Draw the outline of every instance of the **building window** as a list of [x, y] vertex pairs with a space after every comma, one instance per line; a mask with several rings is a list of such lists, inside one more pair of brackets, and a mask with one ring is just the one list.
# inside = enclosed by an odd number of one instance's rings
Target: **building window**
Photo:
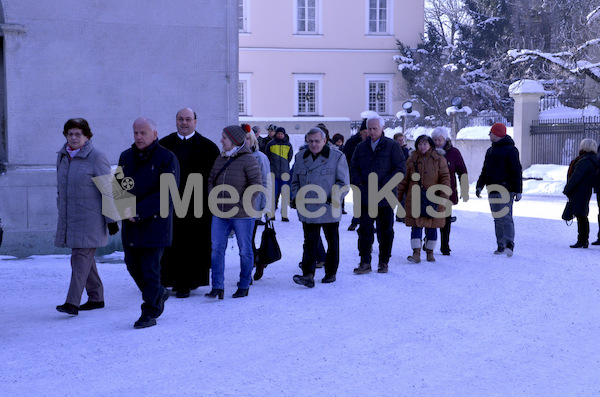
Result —
[[322, 114], [322, 107], [321, 103], [322, 91], [322, 75], [313, 75], [297, 74], [295, 77], [295, 95], [296, 101], [295, 107], [297, 116], [314, 116]]
[[389, 74], [373, 74], [371, 75], [367, 75], [366, 80], [367, 106], [369, 110], [374, 111], [382, 115], [391, 115], [391, 99], [392, 99], [390, 90], [392, 82], [393, 75]]
[[296, 8], [295, 6], [296, 16], [295, 21], [297, 34], [319, 34], [318, 12], [319, 2], [318, 0], [296, 0]]
[[251, 115], [250, 106], [250, 73], [239, 73], [238, 90], [238, 97], [239, 111], [239, 115], [243, 116], [247, 116]]
[[373, 35], [383, 34], [387, 35], [392, 33], [391, 29], [392, 23], [392, 12], [390, 0], [368, 0], [368, 20], [367, 22], [368, 26], [367, 30], [368, 34], [375, 34]]
[[248, 30], [247, 3], [246, 5], [247, 0], [238, 0], [238, 16], [239, 32], [248, 32]]

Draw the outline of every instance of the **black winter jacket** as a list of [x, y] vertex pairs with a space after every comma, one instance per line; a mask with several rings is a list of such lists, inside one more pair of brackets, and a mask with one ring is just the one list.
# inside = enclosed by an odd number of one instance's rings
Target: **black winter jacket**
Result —
[[346, 157], [349, 166], [351, 165], [351, 161], [355, 150], [358, 145], [358, 144], [362, 142], [362, 139], [360, 133], [356, 133], [356, 134], [350, 137], [344, 146], [344, 147], [343, 151]]
[[589, 213], [589, 202], [591, 198], [593, 188], [596, 182], [596, 175], [598, 167], [598, 161], [595, 154], [591, 152], [586, 152], [574, 165], [573, 172], [567, 181], [563, 193], [570, 199], [574, 216], [587, 217]]
[[121, 155], [118, 163], [122, 170], [125, 178], [131, 178], [133, 185], [128, 192], [136, 197], [136, 207], [135, 222], [123, 219], [122, 226], [122, 238], [123, 246], [132, 247], [166, 247], [171, 245], [173, 230], [173, 206], [169, 194], [169, 216], [165, 218], [160, 217], [160, 176], [164, 173], [174, 174], [176, 182], [179, 183], [179, 165], [176, 157], [172, 152], [161, 146], [156, 139], [147, 149], [140, 150], [133, 144], [131, 148], [124, 151]]
[[477, 189], [482, 189], [487, 185], [497, 184], [502, 186], [512, 193], [522, 193], [522, 167], [519, 158], [519, 153], [512, 138], [508, 135], [496, 142], [493, 142], [491, 147], [487, 150], [482, 170], [476, 185]]
[[[400, 147], [397, 142], [382, 135], [377, 146], [372, 150], [370, 137], [358, 144], [351, 161], [351, 184], [358, 186], [361, 193], [361, 206], [368, 206], [368, 176], [372, 173], [376, 173], [378, 178], [378, 191], [393, 177], [398, 173], [402, 173], [401, 181], [406, 173], [406, 159]], [[386, 206], [390, 205], [387, 200], [381, 200], [377, 206]], [[394, 196], [397, 196], [397, 186], [392, 189]]]

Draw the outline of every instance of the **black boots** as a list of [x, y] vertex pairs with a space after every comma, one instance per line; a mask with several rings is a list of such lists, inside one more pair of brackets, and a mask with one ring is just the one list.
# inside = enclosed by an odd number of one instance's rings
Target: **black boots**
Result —
[[224, 289], [212, 289], [210, 292], [205, 294], [205, 297], [212, 298], [214, 299], [215, 298], [223, 299], [224, 297]]
[[262, 277], [264, 273], [264, 270], [265, 266], [261, 264], [257, 263], [256, 266], [256, 268], [254, 276], [254, 280], [260, 280]]
[[354, 269], [354, 274], [365, 274], [371, 272], [371, 265], [367, 263], [360, 263], [358, 267]]
[[56, 307], [56, 310], [60, 312], [66, 313], [70, 315], [74, 315], [74, 316], [78, 315], [79, 308], [78, 307], [74, 305], [69, 303], [64, 304]]
[[236, 292], [231, 296], [234, 298], [239, 298], [248, 296], [249, 290], [248, 288], [244, 289], [240, 288], [238, 288]]
[[142, 313], [141, 317], [134, 323], [134, 328], [138, 329], [150, 327], [156, 325], [156, 318], [153, 317], [146, 313]]
[[295, 275], [293, 276], [293, 280], [296, 284], [303, 285], [309, 288], [313, 288], [315, 286], [314, 277], [311, 273], [307, 275]]
[[[572, 248], [588, 248], [588, 242], [582, 242], [579, 241], [575, 244], [569, 246]], [[592, 244], [594, 244], [593, 242]]]
[[105, 305], [104, 301], [96, 302], [92, 301], [88, 301], [80, 306], [78, 310], [85, 311], [103, 308], [105, 307]]

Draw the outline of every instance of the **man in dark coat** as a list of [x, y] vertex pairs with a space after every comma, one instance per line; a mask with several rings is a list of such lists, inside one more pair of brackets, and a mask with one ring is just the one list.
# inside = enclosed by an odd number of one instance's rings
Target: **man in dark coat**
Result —
[[[367, 118], [363, 119], [358, 133], [349, 138], [344, 147], [343, 151], [345, 155], [348, 162], [348, 166], [350, 167], [352, 158], [355, 150], [359, 143], [360, 143], [366, 139], [368, 134], [366, 122]], [[353, 217], [350, 225], [348, 228], [349, 231], [354, 231], [359, 223], [359, 218]]]
[[[512, 138], [506, 134], [506, 126], [501, 123], [497, 123], [492, 126], [489, 134], [492, 146], [487, 150], [482, 170], [476, 185], [476, 196], [479, 197], [484, 186], [500, 185], [504, 192], [493, 190], [488, 192], [492, 214], [494, 218], [496, 239], [498, 247], [494, 254], [498, 255], [505, 254], [510, 257], [513, 255], [515, 230], [512, 215], [513, 201], [521, 200], [522, 186], [522, 168], [519, 158], [519, 153]], [[503, 193], [509, 197], [501, 203], [492, 203], [492, 199], [500, 199]]]
[[[201, 217], [197, 218], [194, 213], [194, 207], [190, 206], [185, 216], [180, 218], [176, 213], [173, 222], [173, 241], [171, 247], [166, 247], [161, 262], [161, 280], [163, 287], [172, 286], [178, 298], [186, 298], [190, 296], [190, 290], [203, 286], [209, 285], [209, 275], [211, 264], [211, 224], [212, 216], [208, 207], [208, 177], [215, 160], [219, 154], [219, 150], [216, 144], [204, 137], [195, 130], [197, 121], [195, 112], [191, 109], [187, 108], [177, 111], [176, 122], [177, 131], [161, 139], [158, 143], [176, 154], [180, 167], [180, 177], [179, 193], [181, 198], [186, 188], [191, 190], [192, 186], [187, 186], [189, 174], [202, 174], [202, 191], [197, 191], [198, 187], [194, 187], [194, 194], [202, 194], [203, 209]], [[189, 203], [194, 202], [193, 194]]]
[[[134, 324], [134, 328], [143, 328], [156, 325], [156, 319], [163, 313], [165, 301], [169, 298], [169, 291], [160, 284], [160, 261], [164, 248], [170, 246], [172, 241], [173, 213], [172, 199], [161, 203], [160, 194], [160, 179], [162, 174], [172, 174], [175, 181], [179, 183], [179, 165], [175, 155], [160, 145], [157, 138], [156, 123], [150, 119], [141, 117], [134, 122], [133, 127], [135, 141], [131, 148], [122, 152], [118, 163], [120, 168], [117, 178], [123, 188], [135, 197], [135, 208], [129, 207], [124, 209], [124, 219], [122, 223], [122, 241], [124, 249], [124, 258], [128, 270], [142, 293], [143, 300], [141, 317]], [[168, 212], [164, 218], [161, 213]]]
[[[359, 188], [361, 197], [360, 220], [360, 226], [358, 230], [358, 245], [361, 261], [360, 266], [354, 269], [354, 274], [363, 274], [371, 272], [371, 253], [374, 240], [374, 221], [377, 221], [377, 237], [379, 244], [379, 260], [378, 273], [387, 273], [394, 235], [393, 227], [394, 219], [393, 206], [384, 198], [375, 204], [375, 198], [370, 196], [368, 178], [371, 173], [375, 173], [377, 177], [377, 190], [380, 191], [394, 176], [398, 181], [392, 190], [393, 196], [397, 197], [396, 185], [402, 180], [406, 171], [406, 160], [400, 146], [393, 140], [383, 135], [384, 120], [378, 116], [372, 116], [367, 119], [368, 137], [356, 147], [351, 163], [351, 183]], [[377, 216], [373, 219], [369, 214], [368, 207], [377, 205]]]

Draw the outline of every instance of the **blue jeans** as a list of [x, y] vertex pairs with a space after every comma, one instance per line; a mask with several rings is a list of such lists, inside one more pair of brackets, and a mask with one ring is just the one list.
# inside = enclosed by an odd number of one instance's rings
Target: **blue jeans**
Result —
[[[287, 181], [287, 182], [280, 178], [275, 178], [274, 190], [275, 204], [275, 208], [279, 207], [277, 206], [281, 192], [281, 190], [284, 185], [288, 185], [288, 187], [291, 183], [291, 179]], [[284, 207], [284, 203], [282, 199], [282, 208]]]
[[[510, 192], [510, 198], [508, 203], [498, 204], [494, 204], [490, 203], [490, 206], [494, 220], [497, 243], [498, 247], [506, 247], [510, 242], [510, 245], [514, 246], [514, 238], [515, 234], [513, 218], [512, 219], [513, 200], [514, 194]], [[493, 213], [508, 209], [508, 211], [505, 215], [500, 217], [494, 216]], [[489, 193], [488, 198], [500, 198], [501, 194], [497, 192]]]
[[241, 268], [240, 275], [239, 288], [244, 289], [248, 289], [251, 281], [251, 274], [254, 263], [254, 258], [252, 237], [255, 222], [255, 218], [220, 218], [213, 215], [211, 227], [211, 239], [212, 249], [211, 253], [212, 285], [212, 289], [224, 289], [224, 269], [225, 251], [227, 247], [227, 241], [231, 230], [234, 230], [239, 249], [240, 261]]
[[[425, 236], [426, 240], [431, 241], [436, 241], [437, 239], [437, 229], [435, 228], [424, 228], [425, 230]], [[422, 234], [423, 228], [421, 227], [412, 227], [411, 230], [411, 239], [420, 239], [422, 238]]]

